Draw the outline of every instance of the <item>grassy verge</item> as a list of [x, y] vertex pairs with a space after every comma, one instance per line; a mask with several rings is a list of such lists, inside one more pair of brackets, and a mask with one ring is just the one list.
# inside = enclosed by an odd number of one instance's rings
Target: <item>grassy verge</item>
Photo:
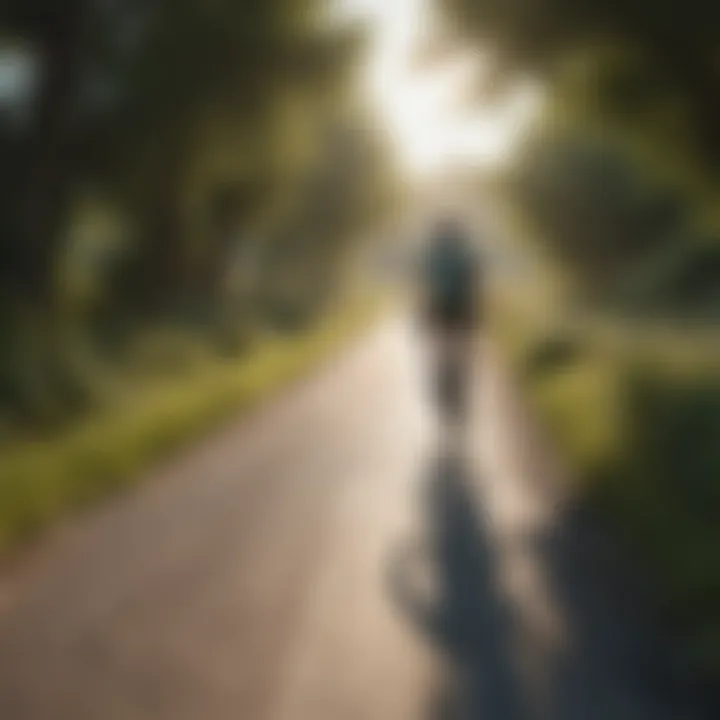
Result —
[[619, 320], [613, 333], [603, 332], [591, 322], [559, 328], [515, 308], [498, 320], [497, 333], [519, 369], [530, 399], [578, 479], [578, 490], [600, 509], [623, 539], [630, 553], [646, 567], [667, 613], [688, 641], [688, 660], [714, 683], [720, 680], [720, 528], [717, 511], [720, 504], [720, 355], [710, 351], [706, 339], [685, 331], [622, 327]]
[[343, 344], [376, 316], [377, 306], [374, 302], [362, 302], [327, 319], [306, 334], [267, 342], [242, 361], [215, 362], [185, 378], [177, 379], [130, 399], [122, 411], [96, 417], [51, 439], [14, 446], [0, 456], [0, 555], [4, 554], [64, 514], [136, 482], [140, 470], [228, 418], [253, 407], [273, 392], [307, 372]]

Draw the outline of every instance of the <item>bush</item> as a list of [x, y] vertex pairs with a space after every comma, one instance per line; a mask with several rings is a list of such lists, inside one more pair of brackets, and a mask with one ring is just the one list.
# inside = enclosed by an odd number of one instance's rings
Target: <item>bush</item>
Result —
[[620, 146], [570, 135], [551, 138], [541, 137], [515, 169], [510, 189], [521, 210], [535, 227], [537, 236], [555, 258], [575, 279], [584, 298], [596, 303], [671, 314], [681, 311], [703, 312], [720, 305], [717, 279], [720, 274], [720, 242], [697, 227], [693, 205], [686, 192], [658, 180], [655, 173], [635, 160]]
[[129, 365], [138, 375], [163, 376], [187, 372], [197, 369], [208, 363], [211, 358], [211, 353], [207, 345], [202, 338], [185, 330], [168, 327], [147, 332], [144, 336], [135, 341], [130, 352]]
[[666, 352], [625, 346], [603, 347], [589, 333], [583, 338], [562, 333], [541, 337], [526, 351], [524, 367], [528, 390], [551, 434], [575, 472], [587, 500], [599, 506], [638, 559], [646, 563], [657, 583], [668, 614], [688, 639], [690, 655], [716, 677], [720, 677], [720, 537], [720, 375], [716, 358], [709, 357], [703, 349], [683, 353], [684, 362], [677, 362], [679, 340], [668, 334]]
[[672, 238], [665, 249], [645, 264], [643, 268], [628, 278], [627, 287], [622, 294], [627, 305], [646, 314], [657, 314], [705, 318], [717, 317], [720, 309], [720, 290], [717, 285], [720, 274], [720, 239], [691, 237]]
[[720, 627], [720, 526], [717, 522], [720, 499], [720, 377], [709, 368], [682, 373], [645, 364], [631, 371], [627, 399], [631, 423], [620, 474], [607, 496], [612, 505], [625, 508], [621, 518], [625, 535], [642, 551], [664, 586], [669, 608], [691, 639], [692, 648], [720, 674], [720, 645], [710, 645], [705, 638], [706, 631]]
[[169, 382], [154, 384], [140, 395], [129, 398], [121, 409], [97, 415], [51, 438], [15, 446], [0, 456], [0, 554], [61, 515], [135, 481], [139, 470], [232, 413], [248, 409], [279, 386], [297, 377], [339, 345], [343, 339], [372, 317], [375, 305], [366, 302], [350, 308], [302, 335], [277, 341], [267, 341], [241, 361], [213, 362], [193, 373]]
[[537, 344], [529, 353], [526, 362], [526, 372], [530, 375], [539, 375], [561, 371], [574, 365], [581, 359], [583, 350], [580, 340], [576, 335], [565, 332], [557, 332], [545, 336], [539, 340]]

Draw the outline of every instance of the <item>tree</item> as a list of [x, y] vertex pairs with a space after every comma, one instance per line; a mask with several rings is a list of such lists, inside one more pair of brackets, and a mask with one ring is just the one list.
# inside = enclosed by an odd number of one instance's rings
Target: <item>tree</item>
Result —
[[[288, 239], [306, 238], [313, 253], [307, 256], [325, 278], [332, 271], [336, 240], [357, 220], [360, 200], [348, 190], [338, 200], [338, 217], [321, 229], [328, 243], [313, 243], [307, 208], [323, 198], [309, 198], [305, 191], [326, 154], [325, 128], [352, 93], [355, 62], [363, 46], [361, 33], [342, 32], [323, 23], [323, 0], [6, 0], [0, 8], [0, 27], [7, 42], [20, 42], [35, 59], [41, 76], [30, 124], [21, 138], [0, 124], [0, 210], [1, 214], [0, 257], [4, 316], [19, 317], [19, 308], [32, 310], [13, 325], [17, 333], [7, 344], [18, 348], [15, 379], [37, 361], [27, 380], [7, 383], [48, 399], [63, 382], [66, 317], [59, 312], [66, 283], [57, 283], [69, 256], [78, 213], [95, 198], [122, 227], [125, 255], [107, 271], [107, 292], [102, 293], [104, 325], [151, 326], [187, 298], [211, 314], [240, 237], [267, 238], [267, 234], [242, 232], [273, 215]], [[359, 172], [374, 172], [367, 164]]]
[[13, 278], [15, 288], [27, 298], [47, 306], [52, 303], [53, 280], [59, 247], [61, 228], [69, 194], [68, 171], [70, 145], [69, 141], [74, 103], [82, 66], [89, 5], [87, 0], [60, 0], [56, 2], [37, 0], [12, 0], [5, 9], [2, 25], [10, 32], [29, 39], [41, 70], [41, 80], [31, 128], [23, 148], [25, 157], [13, 170], [17, 174], [13, 204], [16, 212], [14, 247], [20, 249], [16, 256], [18, 274]]
[[[674, 3], [650, 0], [540, 0], [530, 3], [501, 0], [441, 0], [454, 30], [489, 51], [498, 63], [498, 74], [512, 75], [517, 72], [530, 72], [553, 82], [567, 60], [578, 55], [594, 54], [599, 63], [604, 63], [607, 49], [635, 59], [626, 66], [636, 76], [633, 85], [637, 91], [651, 87], [660, 93], [670, 93], [683, 100], [691, 117], [700, 157], [709, 158], [712, 167], [720, 157], [720, 100], [717, 90], [720, 77], [717, 61], [717, 50], [720, 39], [720, 6], [711, 0], [690, 0], [678, 8]], [[634, 102], [634, 93], [623, 93], [621, 98], [609, 91], [607, 109], [620, 109], [624, 102]], [[617, 65], [607, 68], [614, 78], [607, 89], [618, 88], [622, 83], [622, 67]]]

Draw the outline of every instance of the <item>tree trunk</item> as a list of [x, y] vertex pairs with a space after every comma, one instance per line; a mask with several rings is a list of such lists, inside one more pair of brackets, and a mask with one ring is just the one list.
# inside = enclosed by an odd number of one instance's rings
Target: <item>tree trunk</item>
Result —
[[47, 308], [55, 301], [55, 280], [58, 257], [61, 250], [62, 232], [70, 198], [71, 179], [71, 121], [81, 67], [87, 0], [65, 0], [58, 3], [45, 22], [43, 34], [39, 41], [41, 83], [36, 104], [34, 125], [31, 132], [27, 172], [21, 202], [21, 218], [20, 229], [26, 267], [22, 279], [25, 293], [29, 300]]
[[141, 233], [142, 239], [137, 276], [134, 280], [139, 309], [142, 313], [156, 316], [166, 314], [174, 308], [178, 300], [182, 285], [185, 256], [182, 204], [184, 169], [183, 150], [165, 167], [164, 178], [152, 205], [148, 208]]

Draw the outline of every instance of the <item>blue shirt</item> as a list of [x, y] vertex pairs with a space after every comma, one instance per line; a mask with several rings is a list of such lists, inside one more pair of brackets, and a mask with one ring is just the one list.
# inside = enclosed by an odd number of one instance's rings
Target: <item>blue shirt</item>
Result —
[[476, 285], [478, 280], [479, 260], [478, 255], [470, 245], [460, 240], [450, 239], [438, 242], [431, 247], [426, 257], [425, 280], [429, 293], [436, 301], [445, 302], [459, 302], [470, 301], [475, 295]]

